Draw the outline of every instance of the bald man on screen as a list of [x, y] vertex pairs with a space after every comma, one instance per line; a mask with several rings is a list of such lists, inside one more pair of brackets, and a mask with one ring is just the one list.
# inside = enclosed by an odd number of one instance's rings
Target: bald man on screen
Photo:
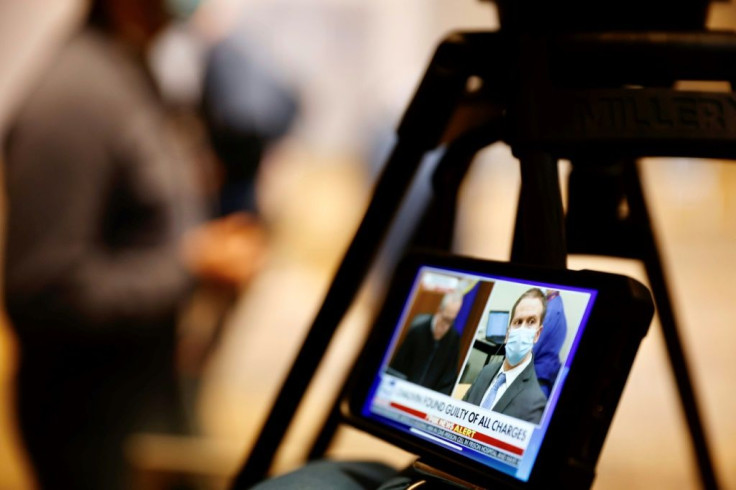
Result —
[[406, 336], [399, 347], [389, 367], [404, 376], [409, 381], [445, 394], [450, 394], [458, 374], [459, 335], [453, 325], [462, 305], [462, 295], [458, 293], [448, 293], [443, 297], [435, 314], [422, 314], [415, 317]]

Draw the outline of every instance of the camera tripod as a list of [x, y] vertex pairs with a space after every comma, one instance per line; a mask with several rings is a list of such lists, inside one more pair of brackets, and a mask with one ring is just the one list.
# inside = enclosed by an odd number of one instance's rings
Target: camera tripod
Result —
[[[441, 145], [446, 149], [432, 177], [433, 196], [407, 245], [442, 250], [451, 249], [458, 189], [477, 151], [499, 140], [508, 143], [520, 163], [521, 185], [510, 261], [565, 269], [568, 252], [640, 259], [644, 263], [659, 315], [669, 357], [703, 487], [719, 487], [682, 345], [635, 159], [645, 156], [729, 158], [736, 156], [736, 97], [733, 93], [685, 92], [672, 89], [676, 80], [736, 80], [736, 34], [703, 30], [707, 2], [693, 0], [673, 7], [660, 0], [638, 4], [629, 0], [606, 6], [575, 2], [516, 1], [498, 2], [502, 28], [499, 32], [453, 33], [440, 44], [398, 128], [397, 143], [377, 183], [371, 201], [249, 457], [235, 480], [236, 488], [246, 488], [265, 477], [273, 457], [335, 331], [355, 297], [426, 154]], [[323, 455], [340, 421], [336, 401], [310, 453], [310, 459]], [[567, 215], [563, 212], [557, 161], [563, 158], [571, 161]], [[529, 22], [525, 9], [540, 13]]]

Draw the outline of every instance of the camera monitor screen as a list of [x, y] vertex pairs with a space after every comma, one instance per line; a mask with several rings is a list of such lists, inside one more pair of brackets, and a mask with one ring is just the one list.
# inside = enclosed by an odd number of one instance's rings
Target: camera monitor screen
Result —
[[[421, 267], [383, 362], [384, 369], [375, 379], [375, 391], [364, 407], [364, 415], [378, 417], [395, 426], [523, 480], [528, 478], [556, 401], [555, 385], [563, 383], [576, 349], [576, 340], [585, 327], [589, 310], [595, 302], [596, 291], [502, 277], [494, 277], [430, 267]], [[493, 338], [503, 343], [508, 333], [520, 332], [512, 338], [518, 349], [511, 360], [509, 351], [503, 359], [497, 359], [478, 338], [477, 331], [484, 324], [485, 338]], [[536, 376], [533, 351], [542, 352], [535, 358], [546, 363], [543, 381]], [[495, 400], [488, 400], [500, 371], [505, 371], [507, 379], [496, 392]], [[512, 391], [523, 390], [512, 398]], [[442, 332], [443, 324], [448, 324], [446, 331]]]
[[[386, 332], [372, 356], [376, 358], [375, 364], [360, 369], [369, 371], [361, 382], [364, 386], [357, 402], [349, 401], [353, 415], [384, 433], [393, 441], [409, 441], [411, 449], [433, 448], [433, 453], [506, 475], [516, 482], [528, 482], [533, 470], [576, 360], [581, 342], [600, 294], [593, 281], [583, 282], [531, 279], [525, 275], [514, 277], [512, 268], [500, 274], [458, 265], [429, 262], [416, 265], [404, 281], [405, 285], [389, 294], [393, 307], [385, 309], [379, 320]], [[651, 317], [651, 311], [631, 351], [631, 360]], [[567, 416], [574, 411], [563, 404]], [[614, 408], [621, 391], [612, 399]]]

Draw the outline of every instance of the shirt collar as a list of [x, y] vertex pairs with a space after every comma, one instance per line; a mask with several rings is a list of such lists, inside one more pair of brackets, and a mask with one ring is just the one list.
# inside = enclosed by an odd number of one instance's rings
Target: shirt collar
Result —
[[502, 364], [500, 372], [504, 373], [506, 377], [506, 382], [509, 386], [524, 370], [528, 365], [532, 362], [533, 356], [529, 356], [526, 360], [523, 361], [519, 364], [513, 367], [509, 371], [504, 370], [505, 360]]

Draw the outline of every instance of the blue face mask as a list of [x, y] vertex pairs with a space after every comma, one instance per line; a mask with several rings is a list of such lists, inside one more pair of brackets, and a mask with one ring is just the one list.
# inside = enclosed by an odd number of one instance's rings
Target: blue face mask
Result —
[[534, 343], [534, 338], [537, 332], [536, 328], [522, 327], [512, 328], [509, 332], [508, 339], [505, 346], [506, 357], [510, 365], [514, 366], [520, 363], [531, 350]]

